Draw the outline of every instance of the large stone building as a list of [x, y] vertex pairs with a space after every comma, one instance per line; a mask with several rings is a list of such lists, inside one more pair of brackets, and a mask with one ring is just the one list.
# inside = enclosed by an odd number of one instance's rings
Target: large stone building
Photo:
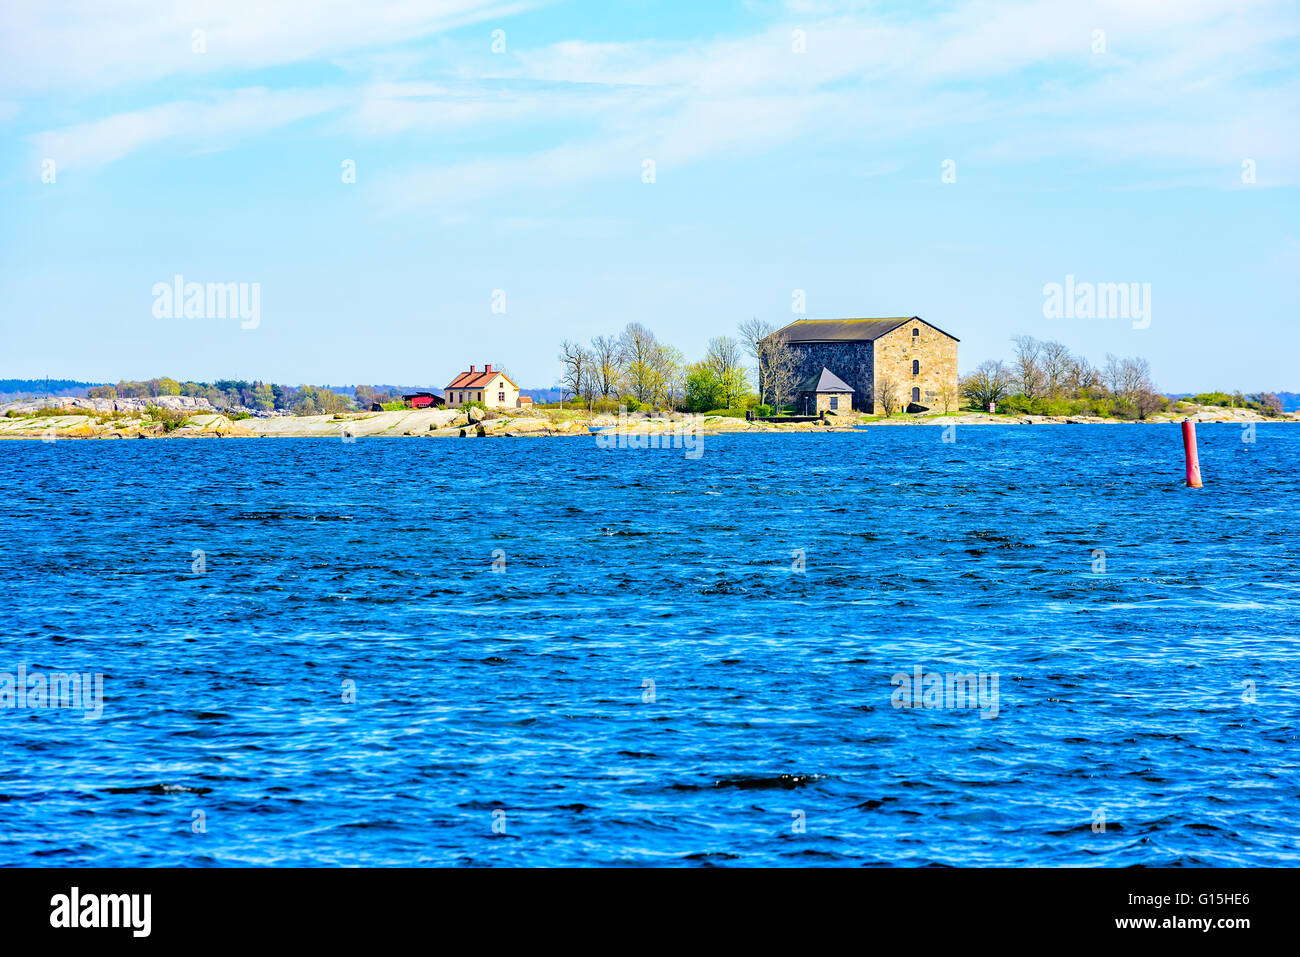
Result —
[[879, 411], [877, 387], [887, 379], [894, 383], [897, 403], [912, 412], [943, 406], [943, 390], [950, 389], [955, 404], [958, 376], [958, 339], [918, 317], [909, 318], [798, 320], [771, 334], [786, 341], [795, 355], [792, 384], [801, 383], [827, 369], [851, 388], [853, 409], [870, 414]]

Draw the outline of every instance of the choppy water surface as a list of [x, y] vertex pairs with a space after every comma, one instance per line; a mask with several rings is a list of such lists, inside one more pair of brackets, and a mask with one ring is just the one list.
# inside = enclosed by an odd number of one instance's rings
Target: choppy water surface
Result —
[[[934, 428], [883, 428], [847, 435], [710, 437], [697, 461], [676, 450], [598, 450], [593, 440], [310, 440], [0, 443], [0, 671], [102, 672], [106, 701], [97, 721], [70, 710], [0, 709], [0, 865], [504, 865], [645, 864], [818, 865], [1295, 864], [1300, 857], [1298, 634], [1300, 630], [1300, 426], [1260, 425], [1253, 445], [1227, 425], [1200, 427], [1204, 490], [1181, 488], [1181, 443], [1176, 426], [962, 427], [952, 445]], [[891, 676], [916, 670], [998, 676], [998, 709], [893, 707]]]

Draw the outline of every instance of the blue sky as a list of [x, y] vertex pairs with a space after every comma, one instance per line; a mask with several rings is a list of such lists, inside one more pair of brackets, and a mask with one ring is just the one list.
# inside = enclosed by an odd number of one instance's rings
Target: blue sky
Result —
[[[807, 317], [920, 315], [962, 339], [961, 367], [1008, 354], [1014, 334], [1059, 339], [1099, 363], [1107, 352], [1148, 357], [1162, 389], [1300, 389], [1300, 7], [1268, 0], [922, 3], [385, 2], [19, 2], [0, 9], [0, 193], [1, 377], [259, 379], [293, 382], [441, 384], [470, 363], [496, 362], [527, 388], [554, 384], [559, 343], [643, 322], [692, 358], [750, 316], [789, 322], [795, 290], [804, 290]], [[152, 288], [179, 273], [188, 281], [260, 283], [259, 327], [219, 318], [155, 318]], [[1075, 281], [1150, 283], [1152, 320], [1045, 318], [1043, 286]], [[343, 183], [343, 161], [355, 161], [356, 183]], [[505, 314], [491, 311], [496, 289], [505, 291]]]

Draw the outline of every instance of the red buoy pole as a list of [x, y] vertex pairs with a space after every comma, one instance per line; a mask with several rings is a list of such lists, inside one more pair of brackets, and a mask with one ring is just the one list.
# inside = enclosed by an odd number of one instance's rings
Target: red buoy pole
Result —
[[1185, 455], [1186, 475], [1186, 485], [1191, 488], [1202, 488], [1202, 482], [1197, 451], [1195, 424], [1189, 419], [1185, 419], [1182, 424], [1182, 432]]

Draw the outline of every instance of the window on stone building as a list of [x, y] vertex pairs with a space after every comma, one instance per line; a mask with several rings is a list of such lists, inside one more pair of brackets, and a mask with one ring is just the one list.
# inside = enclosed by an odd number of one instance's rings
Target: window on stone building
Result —
[[838, 410], [838, 396], [831, 396], [829, 402], [829, 408], [832, 410]]
[[919, 337], [919, 327], [914, 327], [911, 333], [913, 337]]
[[919, 360], [913, 360], [912, 367], [912, 373], [915, 375], [919, 374], [919, 370], [920, 366]]
[[920, 399], [920, 389], [915, 387], [912, 390], [912, 402], [919, 403]]

